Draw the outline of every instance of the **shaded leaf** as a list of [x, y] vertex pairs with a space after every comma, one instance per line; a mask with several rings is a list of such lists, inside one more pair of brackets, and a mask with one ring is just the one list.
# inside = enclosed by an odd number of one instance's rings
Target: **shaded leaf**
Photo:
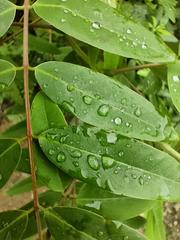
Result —
[[115, 240], [119, 239], [138, 240], [145, 240], [146, 238], [142, 235], [133, 229], [126, 225], [125, 225], [118, 221], [106, 221], [103, 217], [96, 214], [83, 209], [63, 207], [56, 207], [51, 210], [47, 210], [44, 212], [47, 225], [49, 230], [55, 239], [59, 240], [59, 236], [63, 240], [77, 240], [75, 239], [84, 240], [99, 240], [101, 239], [106, 240], [110, 239]]
[[158, 0], [159, 4], [162, 5], [163, 9], [164, 7], [165, 15], [169, 18], [174, 22], [175, 22], [175, 17], [176, 11], [175, 7], [177, 2], [176, 0]]
[[80, 190], [80, 191], [77, 197], [77, 206], [82, 207], [95, 212], [105, 217], [105, 218], [123, 221], [134, 217], [139, 215], [141, 213], [153, 207], [154, 203], [154, 201], [145, 200], [139, 199], [135, 199], [127, 197], [122, 196], [118, 196], [107, 191], [102, 190], [94, 187], [95, 186], [89, 185], [84, 185]]
[[[5, 88], [10, 86], [10, 85], [13, 81], [15, 77], [16, 73], [16, 69], [14, 65], [13, 65], [9, 62], [4, 60], [0, 60], [0, 91], [5, 89]], [[4, 20], [2, 20], [3, 22], [4, 23], [0, 25], [5, 25]]]
[[101, 135], [97, 133], [97, 137], [91, 134], [91, 137], [84, 136], [80, 129], [74, 129], [67, 128], [63, 129], [51, 129], [40, 135], [39, 139], [40, 145], [48, 159], [54, 163], [58, 167], [71, 176], [78, 179], [82, 179], [83, 181], [95, 184], [101, 188], [105, 188], [116, 194], [121, 195], [121, 194], [132, 197], [144, 199], [151, 199], [178, 200], [180, 197], [180, 182], [178, 181], [180, 172], [180, 166], [176, 161], [176, 160], [167, 154], [140, 142], [117, 136], [116, 144], [111, 143], [103, 144], [103, 140]]
[[[33, 6], [36, 14], [55, 27], [71, 36], [96, 47], [112, 53], [130, 58], [134, 58], [149, 61], [163, 62], [174, 61], [175, 57], [174, 53], [151, 32], [146, 28], [121, 14], [106, 4], [99, 0], [94, 0], [88, 1], [80, 0], [77, 2], [73, 0], [63, 1], [55, 0], [51, 0], [51, 4], [48, 0], [38, 0]], [[54, 14], [48, 14], [51, 10]]]
[[0, 7], [1, 5], [0, 12], [0, 23], [1, 21], [0, 28], [0, 37], [2, 37], [7, 31], [12, 23], [14, 19], [16, 10], [16, 6], [10, 2], [6, 0], [0, 0]]
[[8, 180], [15, 169], [20, 159], [21, 153], [21, 149], [19, 143], [14, 140], [8, 139], [0, 139], [0, 188], [3, 187]]
[[123, 135], [152, 141], [156, 141], [164, 139], [164, 129], [167, 124], [167, 120], [160, 116], [151, 103], [144, 98], [125, 86], [100, 73], [96, 73], [86, 68], [68, 63], [58, 62], [48, 62], [42, 64], [37, 67], [35, 72], [37, 80], [41, 87], [48, 97], [50, 97], [55, 103], [59, 104], [74, 114], [83, 121], [103, 129], [115, 131]]
[[[0, 213], [0, 239], [6, 239], [21, 240], [23, 234], [26, 229], [28, 218], [28, 214], [26, 211], [22, 211], [18, 210], [19, 211], [12, 211], [4, 212]], [[7, 238], [8, 237], [10, 238]]]
[[40, 92], [35, 96], [33, 103], [32, 104], [32, 121], [33, 133], [34, 135], [38, 135], [42, 132], [48, 129], [48, 128], [57, 127], [57, 128], [62, 127], [67, 125], [66, 121], [63, 114], [58, 106], [49, 99], [44, 93]]
[[172, 64], [168, 65], [168, 84], [171, 97], [174, 104], [180, 113], [180, 60]]
[[22, 121], [12, 126], [0, 134], [0, 137], [3, 138], [7, 138], [20, 139], [25, 137], [26, 135], [26, 122], [24, 121]]

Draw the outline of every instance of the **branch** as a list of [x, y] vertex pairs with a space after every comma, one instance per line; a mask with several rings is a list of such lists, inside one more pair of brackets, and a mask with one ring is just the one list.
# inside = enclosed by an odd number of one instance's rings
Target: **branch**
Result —
[[29, 56], [28, 58], [29, 50], [29, 43], [28, 39], [29, 31], [28, 27], [29, 21], [29, 0], [24, 0], [24, 18], [23, 39], [23, 58], [24, 78], [24, 92], [25, 104], [26, 118], [27, 134], [27, 138], [29, 154], [31, 172], [32, 182], [32, 188], [34, 205], [34, 209], [36, 218], [39, 240], [42, 240], [41, 222], [39, 210], [38, 194], [36, 186], [36, 179], [35, 166], [33, 152], [32, 134], [31, 115], [30, 109], [29, 88]]

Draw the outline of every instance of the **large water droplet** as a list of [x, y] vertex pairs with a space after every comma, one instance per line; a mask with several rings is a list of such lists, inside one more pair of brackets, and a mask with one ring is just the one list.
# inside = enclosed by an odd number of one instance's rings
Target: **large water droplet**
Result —
[[100, 106], [98, 110], [99, 111], [97, 111], [100, 116], [107, 116], [109, 112], [110, 109], [108, 105], [104, 104]]
[[90, 105], [92, 102], [92, 97], [88, 96], [83, 96], [83, 102], [88, 105]]
[[89, 166], [93, 169], [96, 170], [98, 170], [100, 166], [99, 167], [99, 162], [97, 158], [95, 156], [91, 155], [89, 155], [87, 159], [88, 161]]
[[80, 158], [82, 155], [81, 151], [77, 150], [73, 150], [70, 154], [73, 158]]
[[70, 92], [74, 91], [75, 90], [75, 86], [72, 84], [68, 84], [67, 86], [67, 90]]
[[134, 114], [138, 117], [140, 117], [142, 113], [140, 108], [138, 107], [137, 107], [134, 112]]
[[100, 29], [101, 28], [101, 24], [98, 22], [93, 22], [91, 26], [92, 26], [93, 29]]
[[115, 163], [114, 159], [111, 158], [107, 156], [102, 156], [102, 164], [105, 170], [106, 169], [113, 167], [114, 163]]
[[57, 156], [57, 161], [58, 163], [63, 162], [66, 160], [66, 157], [64, 153], [63, 152], [59, 152], [59, 154]]
[[[117, 136], [116, 133], [108, 133], [107, 136], [107, 142], [110, 143], [115, 144], [117, 140]], [[108, 149], [107, 150], [108, 152]]]
[[180, 76], [176, 75], [173, 76], [173, 81], [176, 82], [180, 82]]
[[117, 116], [114, 120], [114, 123], [117, 125], [121, 125], [122, 121], [122, 119], [118, 117]]

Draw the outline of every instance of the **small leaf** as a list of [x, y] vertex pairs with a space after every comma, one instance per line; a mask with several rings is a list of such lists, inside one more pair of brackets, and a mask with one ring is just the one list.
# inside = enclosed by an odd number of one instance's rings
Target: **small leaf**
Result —
[[[156, 62], [166, 62], [175, 60], [175, 54], [151, 32], [146, 28], [121, 14], [106, 4], [99, 0], [93, 0], [89, 1], [79, 0], [77, 2], [73, 0], [64, 1], [54, 0], [49, 1], [47, 0], [37, 0], [33, 6], [36, 14], [58, 29], [75, 38], [108, 52], [130, 58], [140, 59], [145, 61]], [[53, 12], [55, 14], [49, 14], [49, 12]]]
[[171, 97], [174, 104], [180, 113], [180, 60], [173, 64], [169, 64], [168, 67], [168, 84]]
[[34, 135], [38, 135], [42, 132], [48, 129], [48, 128], [57, 127], [57, 128], [62, 127], [67, 125], [66, 121], [63, 114], [58, 106], [49, 99], [44, 93], [40, 92], [35, 96], [33, 103], [32, 104], [32, 121], [33, 133]]
[[[19, 211], [12, 211], [4, 212], [0, 213], [0, 239], [4, 240], [5, 239], [21, 240], [24, 232], [26, 230], [28, 218], [28, 214], [26, 211], [22, 211], [18, 210]], [[8, 237], [10, 238], [7, 238]]]
[[112, 221], [104, 219], [103, 217], [91, 212], [82, 209], [66, 207], [56, 207], [51, 209], [44, 212], [47, 225], [50, 232], [55, 239], [55, 240], [59, 240], [61, 237], [61, 240], [75, 240], [79, 239], [84, 240], [94, 240], [109, 239], [114, 240], [121, 239], [126, 240], [124, 239], [133, 240], [146, 240], [146, 238], [142, 235], [133, 229], [126, 225], [118, 221]]
[[[16, 69], [14, 65], [13, 65], [9, 62], [4, 60], [0, 60], [0, 91], [5, 89], [6, 88], [10, 86], [10, 85], [13, 81], [15, 77], [16, 73]], [[2, 20], [3, 22], [4, 23], [0, 25], [5, 25], [4, 20]]]
[[8, 180], [15, 169], [20, 159], [21, 153], [21, 149], [19, 143], [14, 140], [8, 139], [0, 139], [0, 188], [3, 187]]
[[118, 196], [107, 191], [103, 190], [93, 187], [93, 189], [91, 185], [84, 184], [80, 191], [77, 197], [77, 205], [82, 208], [82, 207], [89, 210], [97, 213], [109, 219], [124, 221], [139, 215], [141, 213], [147, 211], [147, 210], [152, 208], [154, 204], [154, 201], [144, 200], [140, 199], [136, 199], [122, 196]]
[[54, 163], [59, 168], [71, 176], [89, 183], [95, 184], [101, 188], [104, 188], [118, 195], [123, 195], [136, 198], [153, 200], [157, 199], [172, 200], [176, 200], [180, 199], [180, 184], [179, 180], [180, 170], [179, 172], [180, 166], [176, 160], [167, 154], [143, 143], [118, 136], [116, 138], [116, 143], [104, 143], [105, 139], [102, 139], [101, 132], [96, 134], [96, 136], [92, 134], [90, 138], [78, 128], [76, 131], [76, 129], [64, 128], [66, 129], [51, 129], [40, 135], [39, 140], [41, 148], [50, 161]]
[[10, 2], [6, 0], [0, 0], [0, 23], [1, 21], [0, 28], [0, 37], [2, 37], [7, 31], [12, 23], [14, 19], [16, 10], [16, 6]]
[[0, 134], [1, 139], [2, 138], [5, 138], [18, 139], [16, 140], [24, 138], [26, 135], [26, 122], [24, 121], [22, 121], [12, 126]]
[[167, 120], [160, 116], [151, 103], [144, 98], [125, 86], [102, 74], [94, 72], [86, 68], [68, 63], [58, 62], [49, 62], [41, 64], [35, 70], [36, 78], [42, 89], [46, 94], [49, 97], [56, 103], [70, 111], [83, 121], [103, 129], [114, 131], [126, 136], [153, 141], [158, 141], [164, 139], [164, 129], [167, 124]]

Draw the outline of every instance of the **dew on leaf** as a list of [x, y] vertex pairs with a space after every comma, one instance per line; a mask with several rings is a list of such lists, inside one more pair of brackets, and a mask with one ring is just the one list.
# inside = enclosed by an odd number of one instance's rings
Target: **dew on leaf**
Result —
[[100, 166], [99, 167], [99, 162], [97, 158], [95, 156], [91, 155], [90, 154], [87, 158], [89, 166], [93, 169], [96, 170], [98, 170]]
[[117, 125], [121, 125], [122, 121], [122, 119], [118, 117], [117, 116], [114, 120], [114, 123]]
[[140, 117], [142, 113], [140, 108], [138, 107], [137, 107], [134, 112], [135, 116]]
[[49, 150], [49, 155], [52, 155], [56, 152], [52, 149]]
[[130, 127], [131, 124], [128, 122], [125, 123], [126, 127]]
[[63, 23], [66, 21], [63, 17], [61, 20], [62, 24]]
[[112, 143], [115, 144], [117, 140], [117, 136], [116, 133], [108, 133], [107, 136], [107, 141], [108, 143]]
[[93, 29], [100, 29], [101, 28], [101, 24], [98, 22], [93, 22], [91, 26], [92, 26]]
[[104, 104], [105, 105], [101, 105], [98, 109], [98, 111], [97, 111], [100, 116], [107, 116], [109, 112], [110, 109], [108, 105]]
[[75, 111], [75, 110], [74, 106], [70, 103], [66, 101], [65, 100], [62, 104], [64, 108], [68, 111], [72, 112], [73, 114]]
[[101, 237], [105, 234], [101, 231], [98, 231], [97, 234], [100, 238]]
[[144, 179], [141, 175], [138, 180], [140, 185], [144, 185]]
[[56, 159], [58, 163], [63, 162], [66, 160], [66, 157], [64, 153], [63, 152], [59, 152], [58, 156], [57, 154], [57, 159]]
[[49, 85], [45, 83], [44, 85], [43, 83], [43, 87], [45, 90], [48, 86]]
[[75, 90], [75, 86], [71, 84], [68, 84], [67, 86], [67, 90], [70, 92], [74, 91]]
[[115, 162], [113, 161], [115, 160], [107, 156], [102, 156], [102, 164], [105, 170], [106, 169], [113, 167], [113, 166]]
[[176, 82], [180, 82], [180, 76], [176, 75], [173, 76], [173, 81]]
[[85, 95], [87, 96], [83, 96], [83, 102], [88, 105], [90, 105], [92, 102], [92, 97]]
[[75, 167], [79, 167], [79, 163], [76, 161], [74, 161], [73, 164]]
[[126, 97], [125, 99], [124, 97], [121, 101], [121, 104], [126, 105], [127, 103]]
[[70, 155], [74, 158], [80, 158], [82, 156], [82, 152], [78, 150], [74, 150], [70, 152]]
[[125, 152], [121, 151], [117, 154], [121, 157], [125, 154], [123, 153]]
[[147, 44], [146, 44], [143, 42], [141, 46], [143, 48], [141, 49], [146, 49], [147, 48]]
[[129, 34], [133, 33], [132, 32], [132, 31], [129, 27], [126, 32]]
[[64, 13], [66, 13], [67, 15], [68, 11], [67, 9], [66, 9], [64, 9]]

